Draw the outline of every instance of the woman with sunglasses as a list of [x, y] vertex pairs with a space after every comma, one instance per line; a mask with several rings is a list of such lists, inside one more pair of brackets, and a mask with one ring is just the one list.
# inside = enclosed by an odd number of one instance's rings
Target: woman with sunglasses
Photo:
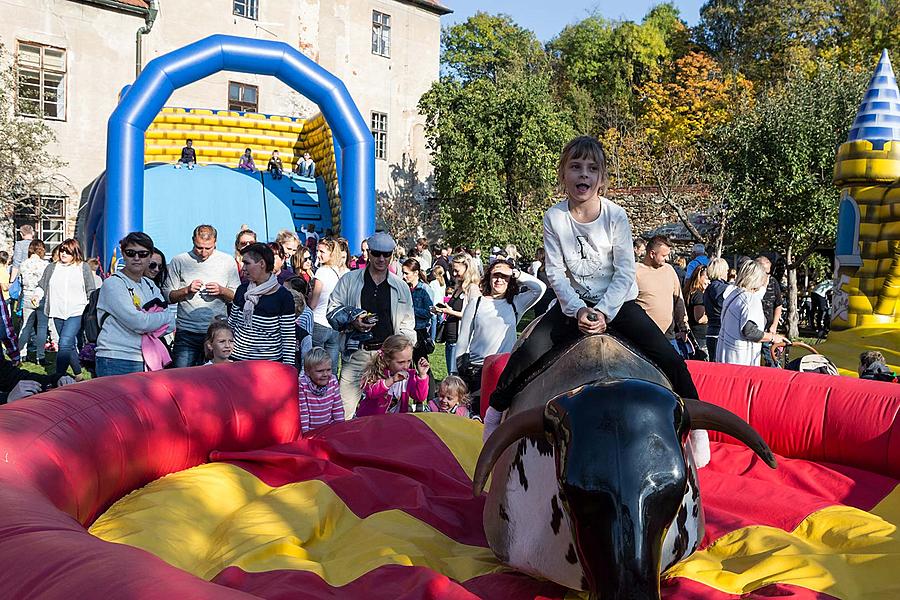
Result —
[[175, 314], [167, 308], [160, 287], [147, 275], [149, 263], [159, 261], [157, 265], [164, 264], [161, 252], [154, 247], [152, 239], [144, 232], [131, 232], [119, 243], [124, 262], [124, 268], [107, 279], [101, 288], [97, 306], [97, 314], [100, 327], [96, 350], [96, 369], [98, 377], [128, 374], [146, 370], [156, 370], [168, 363], [170, 359], [159, 338], [175, 328]]
[[168, 275], [168, 270], [165, 255], [160, 249], [154, 247], [143, 276], [150, 278], [158, 288], [162, 289], [164, 283]]
[[83, 377], [76, 344], [81, 326], [81, 316], [88, 302], [88, 297], [96, 288], [94, 277], [89, 265], [84, 261], [83, 253], [77, 240], [70, 238], [63, 241], [58, 247], [58, 259], [47, 267], [38, 285], [44, 291], [44, 313], [51, 319], [59, 335], [59, 347], [56, 359], [56, 369], [58, 373], [65, 373], [70, 365], [77, 381], [81, 381]]
[[[546, 290], [546, 286], [536, 278], [518, 270], [511, 259], [497, 259], [487, 270], [481, 282], [481, 297], [469, 302], [466, 307], [460, 325], [457, 346], [457, 366], [459, 373], [472, 392], [480, 390], [482, 369], [485, 357], [493, 354], [510, 352], [516, 340], [516, 325], [527, 310], [536, 304]], [[479, 408], [475, 402], [472, 409], [477, 415]]]
[[309, 249], [301, 246], [291, 260], [294, 273], [301, 278], [308, 284], [311, 289], [311, 284], [314, 274], [313, 261]]

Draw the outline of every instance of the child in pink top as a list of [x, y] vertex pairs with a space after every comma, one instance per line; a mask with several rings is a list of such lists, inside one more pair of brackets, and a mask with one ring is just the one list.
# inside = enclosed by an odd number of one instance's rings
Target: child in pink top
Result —
[[419, 360], [414, 370], [411, 366], [413, 349], [413, 343], [404, 335], [392, 335], [387, 338], [378, 353], [374, 356], [365, 370], [361, 381], [363, 396], [356, 412], [356, 417], [389, 413], [417, 412], [417, 405], [424, 405], [427, 400], [429, 363], [424, 357]]
[[304, 369], [299, 381], [299, 398], [301, 429], [303, 434], [334, 422], [343, 422], [345, 418], [338, 380], [332, 372], [332, 361], [327, 351], [320, 347], [315, 347], [308, 351], [304, 358]]
[[440, 383], [434, 400], [428, 402], [429, 412], [443, 412], [465, 417], [475, 419], [480, 421], [480, 416], [471, 414], [471, 400], [469, 396], [468, 389], [464, 381], [459, 376], [449, 375]]

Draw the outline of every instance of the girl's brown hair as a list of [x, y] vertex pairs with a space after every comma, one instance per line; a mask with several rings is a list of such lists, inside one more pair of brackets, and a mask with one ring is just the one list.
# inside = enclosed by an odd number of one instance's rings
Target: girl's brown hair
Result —
[[439, 285], [443, 286], [447, 285], [444, 268], [440, 265], [435, 265], [432, 270], [432, 280], [438, 281]]
[[413, 347], [413, 343], [404, 335], [390, 335], [383, 343], [381, 348], [370, 361], [364, 370], [361, 382], [361, 387], [364, 387], [384, 378], [384, 372], [388, 369], [389, 363], [393, 358], [396, 353], [401, 352], [409, 348]]
[[588, 159], [597, 163], [599, 167], [600, 188], [598, 192], [601, 196], [607, 193], [609, 186], [609, 178], [606, 158], [602, 145], [596, 138], [589, 136], [580, 136], [570, 141], [564, 148], [560, 156], [557, 172], [560, 189], [564, 193], [564, 170], [570, 160]]
[[704, 288], [701, 283], [701, 279], [707, 272], [707, 266], [700, 265], [695, 268], [691, 276], [685, 284], [683, 290], [685, 302], [689, 301], [691, 295], [697, 292], [703, 292]]
[[73, 238], [70, 238], [63, 241], [57, 248], [60, 251], [65, 250], [73, 256], [75, 263], [79, 263], [83, 262], [84, 258], [79, 242]]
[[471, 408], [471, 400], [468, 388], [464, 380], [454, 375], [450, 375], [442, 380], [438, 388], [438, 394], [442, 390], [446, 390], [448, 395], [454, 395], [460, 398], [460, 404], [468, 409]]

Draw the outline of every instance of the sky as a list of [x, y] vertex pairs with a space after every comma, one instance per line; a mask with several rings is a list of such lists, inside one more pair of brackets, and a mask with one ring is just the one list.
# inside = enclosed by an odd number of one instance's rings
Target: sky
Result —
[[[631, 20], [638, 23], [653, 5], [660, 4], [661, 0], [464, 0], [441, 0], [446, 7], [455, 12], [442, 18], [442, 26], [450, 25], [464, 21], [478, 11], [509, 14], [520, 26], [533, 30], [542, 42], [547, 42], [561, 31], [566, 25], [575, 23], [595, 13], [610, 19]], [[674, 4], [680, 9], [682, 18], [690, 25], [695, 25], [699, 18], [699, 10], [704, 2], [700, 0], [675, 0]]]

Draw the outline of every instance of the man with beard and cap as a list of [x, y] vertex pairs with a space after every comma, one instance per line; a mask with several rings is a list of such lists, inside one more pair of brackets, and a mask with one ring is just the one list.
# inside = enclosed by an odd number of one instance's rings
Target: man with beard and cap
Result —
[[354, 415], [361, 396], [360, 380], [364, 369], [379, 350], [387, 337], [397, 334], [405, 335], [414, 345], [416, 341], [415, 322], [410, 288], [402, 278], [390, 272], [388, 268], [396, 247], [394, 239], [387, 233], [379, 232], [368, 238], [369, 260], [365, 269], [351, 271], [340, 278], [329, 299], [327, 315], [332, 327], [341, 332], [341, 345], [343, 352], [340, 385], [345, 414], [348, 419]]

